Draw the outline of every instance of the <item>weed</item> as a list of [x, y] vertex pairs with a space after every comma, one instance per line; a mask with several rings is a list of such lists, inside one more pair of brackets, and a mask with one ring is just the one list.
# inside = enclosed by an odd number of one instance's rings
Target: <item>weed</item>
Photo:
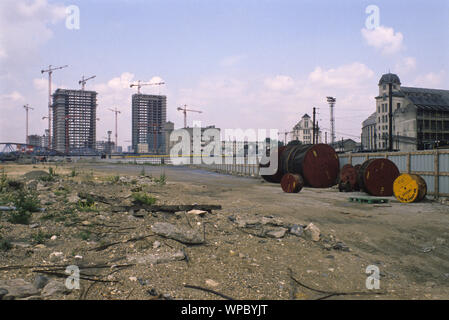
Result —
[[160, 177], [153, 180], [158, 184], [161, 185], [165, 185], [166, 183], [166, 177], [165, 172], [161, 174], [160, 173]]
[[90, 239], [91, 235], [91, 232], [89, 231], [81, 231], [78, 235], [79, 239], [80, 237], [81, 239], [86, 241]]
[[71, 172], [69, 176], [72, 177], [76, 177], [78, 174], [76, 170], [76, 168], [72, 168]]
[[40, 230], [39, 232], [34, 234], [31, 236], [33, 243], [38, 244], [44, 244], [47, 240], [51, 238], [51, 235], [47, 233], [45, 233]]
[[0, 174], [0, 192], [4, 192], [6, 190], [7, 186], [7, 175], [4, 168], [2, 168]]
[[22, 224], [26, 225], [30, 223], [31, 218], [32, 214], [30, 212], [26, 211], [12, 211], [8, 219], [9, 222], [15, 224]]
[[146, 175], [145, 168], [143, 165], [140, 173], [140, 176], [145, 176]]
[[97, 212], [98, 210], [95, 203], [91, 199], [88, 199], [84, 200], [79, 200], [77, 204], [77, 207], [78, 211], [83, 212]]
[[139, 204], [152, 205], [156, 203], [156, 198], [150, 196], [144, 193], [139, 192], [137, 193], [133, 193], [132, 196], [134, 200], [134, 203]]
[[5, 239], [3, 239], [0, 235], [0, 251], [4, 251], [5, 252], [11, 249], [12, 247], [12, 246], [11, 242]]
[[112, 176], [108, 178], [109, 181], [113, 183], [118, 183], [120, 179], [120, 176], [116, 175], [114, 176]]
[[28, 192], [24, 190], [22, 190], [18, 192], [16, 196], [12, 201], [18, 211], [36, 212], [40, 211], [39, 206], [40, 208], [40, 202], [36, 194], [32, 192]]

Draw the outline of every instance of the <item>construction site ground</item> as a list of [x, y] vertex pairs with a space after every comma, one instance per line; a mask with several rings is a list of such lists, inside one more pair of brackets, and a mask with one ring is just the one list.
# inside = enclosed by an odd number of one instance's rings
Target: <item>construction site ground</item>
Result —
[[[279, 185], [267, 183], [259, 178], [233, 176], [187, 167], [98, 163], [39, 164], [33, 165], [1, 164], [8, 178], [20, 180], [35, 188], [45, 212], [35, 212], [29, 225], [8, 223], [8, 212], [0, 212], [0, 236], [13, 244], [12, 248], [0, 253], [0, 280], [19, 279], [32, 283], [40, 271], [51, 271], [46, 276], [63, 282], [65, 278], [47, 266], [78, 265], [83, 276], [97, 281], [81, 279], [81, 289], [34, 298], [53, 299], [222, 299], [217, 294], [186, 286], [206, 288], [235, 299], [449, 299], [449, 206], [431, 200], [403, 205], [390, 196], [387, 204], [350, 203], [349, 196], [367, 196], [363, 193], [340, 193], [337, 188], [319, 189], [305, 188], [298, 194], [285, 194]], [[137, 214], [116, 208], [131, 205], [133, 192], [145, 193], [156, 198], [156, 204], [177, 205], [193, 204], [222, 205], [222, 210], [213, 210], [201, 216], [184, 212], [146, 212], [142, 210]], [[160, 221], [198, 231], [205, 239], [203, 244], [189, 245], [154, 233], [151, 226]], [[315, 242], [306, 232], [299, 236], [287, 232], [279, 238], [267, 236], [267, 228], [278, 230], [292, 225], [305, 226], [312, 223], [320, 230], [320, 240]], [[79, 193], [95, 194], [106, 201], [96, 201], [92, 210], [78, 210]], [[377, 266], [380, 272], [379, 289], [368, 290], [366, 268], [371, 265]], [[146, 263], [138, 257], [183, 252], [184, 259], [168, 259], [159, 263]], [[56, 169], [56, 180], [47, 182], [33, 179], [32, 171], [48, 171], [50, 166]], [[163, 173], [166, 177], [165, 184], [159, 180]]]

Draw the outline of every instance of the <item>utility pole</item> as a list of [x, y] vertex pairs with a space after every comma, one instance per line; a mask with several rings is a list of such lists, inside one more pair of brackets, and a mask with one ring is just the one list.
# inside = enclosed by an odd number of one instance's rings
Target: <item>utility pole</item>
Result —
[[327, 102], [329, 103], [330, 109], [330, 116], [331, 134], [331, 144], [334, 144], [335, 142], [335, 125], [334, 110], [334, 106], [336, 102], [336, 98], [332, 97], [327, 97]]
[[393, 150], [393, 136], [392, 119], [393, 115], [392, 110], [392, 84], [390, 81], [389, 86], [389, 111], [388, 115], [389, 119], [389, 130], [388, 145], [389, 143], [388, 149], [391, 153]]
[[97, 76], [95, 75], [86, 79], [85, 78], [83, 74], [81, 81], [80, 79], [79, 84], [81, 84], [82, 88], [82, 92], [83, 91], [85, 90], [85, 86], [87, 81], [95, 78]]
[[116, 106], [114, 109], [110, 109], [109, 107], [109, 110], [115, 113], [115, 149], [117, 152], [118, 142], [118, 120], [117, 122], [118, 114], [122, 112], [118, 110], [117, 110]]
[[34, 110], [34, 108], [28, 106], [30, 105], [27, 104], [23, 106], [25, 108], [26, 112], [26, 139], [25, 141], [27, 145], [29, 143], [28, 130], [28, 117], [29, 109]]
[[316, 115], [316, 109], [314, 106], [313, 111], [313, 135], [312, 144], [315, 144], [316, 127], [315, 119]]
[[49, 110], [48, 119], [48, 127], [49, 133], [48, 138], [49, 148], [51, 149], [51, 101], [51, 89], [52, 75], [53, 71], [62, 69], [68, 67], [68, 65], [63, 66], [59, 67], [52, 67], [52, 65], [49, 65], [48, 69], [44, 70], [41, 70], [41, 74], [46, 73], [48, 73], [49, 88], [48, 93], [48, 112]]

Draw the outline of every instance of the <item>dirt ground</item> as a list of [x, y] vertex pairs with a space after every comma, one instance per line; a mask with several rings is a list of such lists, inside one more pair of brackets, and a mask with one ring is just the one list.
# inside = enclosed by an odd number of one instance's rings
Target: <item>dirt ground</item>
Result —
[[[0, 236], [13, 244], [11, 249], [0, 253], [0, 280], [20, 278], [30, 282], [43, 270], [48, 272], [50, 265], [78, 265], [82, 275], [99, 281], [81, 279], [81, 289], [43, 299], [220, 299], [216, 294], [184, 286], [189, 285], [210, 289], [236, 299], [449, 299], [449, 206], [428, 200], [414, 204], [402, 204], [391, 197], [388, 204], [364, 204], [348, 202], [350, 196], [367, 196], [362, 193], [340, 193], [336, 188], [322, 189], [305, 188], [298, 194], [284, 194], [279, 185], [266, 183], [257, 178], [237, 177], [184, 167], [154, 166], [96, 163], [76, 163], [57, 166], [55, 181], [48, 182], [24, 180], [27, 184], [34, 183], [44, 212], [34, 213], [29, 225], [8, 223], [8, 212], [0, 213]], [[132, 192], [144, 192], [156, 198], [156, 204], [198, 204], [221, 205], [222, 209], [200, 216], [194, 214], [140, 211], [138, 216], [122, 208], [132, 205]], [[150, 227], [159, 221], [195, 230], [206, 238], [203, 244], [189, 245], [155, 234]], [[310, 222], [320, 229], [320, 241], [314, 241], [306, 231], [301, 237], [287, 232], [280, 238], [269, 237], [266, 232], [296, 225], [307, 226]], [[23, 179], [23, 173], [39, 170], [48, 171], [48, 165], [7, 165], [1, 165], [10, 179]], [[185, 259], [157, 264], [141, 263], [138, 258], [153, 254], [171, 254], [183, 251]], [[368, 290], [366, 267], [376, 265], [380, 271], [380, 290]], [[91, 211], [79, 208], [77, 196], [81, 192], [99, 196], [105, 201], [96, 201]], [[163, 172], [166, 176], [166, 183], [156, 182]], [[14, 265], [31, 267], [27, 268], [1, 268]], [[140, 177], [143, 167], [147, 178]]]

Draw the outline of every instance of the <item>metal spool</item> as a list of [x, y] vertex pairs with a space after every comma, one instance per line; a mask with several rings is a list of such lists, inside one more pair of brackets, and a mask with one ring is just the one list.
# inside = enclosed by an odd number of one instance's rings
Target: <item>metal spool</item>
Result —
[[357, 172], [355, 168], [351, 165], [347, 164], [341, 169], [340, 174], [340, 183], [343, 185], [349, 184], [349, 185], [353, 190], [357, 183]]
[[287, 193], [298, 193], [302, 189], [304, 185], [304, 181], [302, 177], [298, 174], [294, 174], [288, 173], [282, 177], [281, 182], [281, 186], [283, 191]]
[[425, 180], [421, 176], [413, 174], [402, 174], [395, 179], [393, 186], [394, 195], [400, 202], [405, 203], [419, 202], [426, 196], [427, 192], [427, 186]]
[[[262, 175], [261, 177], [268, 182], [275, 183], [280, 183], [282, 178], [283, 174], [281, 166], [281, 156], [286, 147], [282, 146], [277, 149], [278, 153], [278, 167], [275, 174], [273, 175]], [[261, 159], [260, 162], [259, 166], [263, 168], [264, 167], [269, 167], [270, 165], [270, 158], [268, 157], [264, 154]]]
[[292, 173], [299, 174], [303, 177], [305, 185], [316, 188], [325, 188], [330, 187], [336, 184], [339, 170], [339, 159], [334, 149], [328, 145], [324, 144], [317, 144], [315, 145], [288, 145], [282, 153], [281, 156], [281, 166], [285, 173]]
[[359, 191], [360, 189], [360, 187], [358, 181], [358, 177], [361, 166], [361, 164], [358, 164], [354, 166], [354, 168], [356, 171], [357, 181], [353, 188], [354, 191]]
[[364, 162], [361, 167], [359, 171], [358, 178], [358, 183], [361, 189], [367, 193], [374, 196], [393, 196], [393, 183], [400, 173], [396, 165], [391, 161], [387, 159], [371, 159]]

